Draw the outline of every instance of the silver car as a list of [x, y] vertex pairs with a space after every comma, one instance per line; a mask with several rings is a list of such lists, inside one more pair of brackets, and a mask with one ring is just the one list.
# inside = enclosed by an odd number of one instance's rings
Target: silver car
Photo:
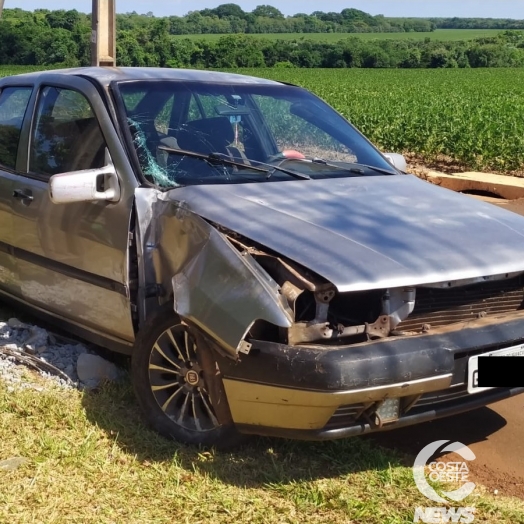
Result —
[[248, 433], [306, 439], [332, 439], [399, 427], [461, 412], [523, 392], [523, 387], [478, 387], [478, 355], [524, 353], [524, 217], [432, 185], [402, 172], [402, 157], [382, 154], [337, 112], [303, 88], [256, 78], [215, 72], [138, 68], [86, 68], [27, 74], [0, 79], [0, 293], [92, 342], [132, 356], [132, 381], [146, 421], [160, 433], [186, 443], [229, 447]]

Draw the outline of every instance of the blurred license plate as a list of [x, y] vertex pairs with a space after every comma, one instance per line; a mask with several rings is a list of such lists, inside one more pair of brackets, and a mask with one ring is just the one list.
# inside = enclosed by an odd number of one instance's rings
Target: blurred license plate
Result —
[[494, 351], [472, 357], [469, 359], [468, 370], [468, 393], [473, 394], [492, 389], [491, 387], [478, 387], [478, 358], [488, 356], [524, 356], [524, 345], [520, 345], [509, 348]]

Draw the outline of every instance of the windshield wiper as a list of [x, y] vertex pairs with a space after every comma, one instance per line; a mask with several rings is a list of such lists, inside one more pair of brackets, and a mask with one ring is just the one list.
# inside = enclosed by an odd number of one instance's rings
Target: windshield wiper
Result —
[[177, 149], [164, 146], [159, 146], [157, 149], [182, 156], [188, 156], [206, 161], [211, 165], [215, 164], [230, 165], [236, 166], [242, 168], [248, 169], [266, 174], [266, 179], [269, 179], [273, 175], [274, 171], [279, 171], [298, 179], [311, 179], [308, 175], [303, 174], [287, 169], [254, 160], [248, 160], [251, 162], [271, 168], [269, 169], [265, 169], [247, 164], [239, 161], [229, 159], [224, 155], [220, 153], [203, 154], [187, 150]]
[[268, 170], [252, 166], [226, 158], [219, 153], [203, 154], [187, 150], [171, 148], [167, 146], [159, 146], [158, 149], [168, 153], [183, 156], [187, 156], [199, 159], [207, 162], [213, 166], [217, 164], [224, 165], [231, 165], [267, 174]]
[[275, 171], [278, 171], [291, 176], [298, 179], [310, 180], [311, 178], [310, 176], [299, 172], [271, 164], [266, 163], [255, 160], [249, 160], [250, 162], [254, 162], [258, 165], [262, 165], [271, 168], [267, 170], [266, 169], [267, 175], [266, 179], [271, 178]]
[[311, 161], [314, 163], [325, 165], [325, 166], [343, 170], [358, 174], [364, 174], [365, 169], [367, 169], [384, 174], [391, 175], [395, 175], [399, 173], [397, 173], [383, 168], [362, 164], [356, 163], [342, 162], [350, 167], [348, 167], [331, 163], [323, 159], [319, 158], [313, 158]]

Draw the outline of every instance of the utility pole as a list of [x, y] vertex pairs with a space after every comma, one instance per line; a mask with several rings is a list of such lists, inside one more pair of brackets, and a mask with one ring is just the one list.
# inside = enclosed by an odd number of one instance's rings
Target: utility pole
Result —
[[2, 16], [2, 14], [4, 4], [4, 0], [0, 0], [0, 20]]
[[[114, 67], [116, 64], [116, 15], [115, 4], [116, 0], [92, 0], [92, 26], [91, 49], [91, 66], [103, 66]], [[0, 4], [5, 0], [0, 0]]]

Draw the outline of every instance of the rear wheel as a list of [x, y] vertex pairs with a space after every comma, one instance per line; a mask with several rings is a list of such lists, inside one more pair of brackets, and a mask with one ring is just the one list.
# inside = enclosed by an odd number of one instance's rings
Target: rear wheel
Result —
[[227, 448], [237, 445], [242, 439], [232, 423], [220, 424], [210, 396], [210, 385], [206, 381], [204, 371], [199, 362], [198, 351], [211, 351], [206, 347], [198, 347], [197, 339], [189, 326], [180, 322], [171, 308], [161, 312], [150, 319], [137, 337], [132, 362], [132, 374], [133, 384], [137, 398], [147, 422], [157, 431], [167, 437], [188, 444]]

